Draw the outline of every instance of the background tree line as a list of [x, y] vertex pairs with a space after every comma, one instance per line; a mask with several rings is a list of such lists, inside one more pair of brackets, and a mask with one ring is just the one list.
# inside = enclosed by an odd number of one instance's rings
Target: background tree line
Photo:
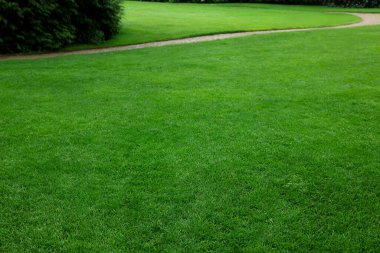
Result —
[[186, 2], [191, 3], [189, 2], [196, 3], [267, 3], [288, 4], [311, 5], [326, 5], [330, 6], [351, 7], [355, 7], [360, 8], [365, 7], [369, 8], [374, 7], [380, 7], [380, 0], [144, 0], [142, 1], [163, 2]]

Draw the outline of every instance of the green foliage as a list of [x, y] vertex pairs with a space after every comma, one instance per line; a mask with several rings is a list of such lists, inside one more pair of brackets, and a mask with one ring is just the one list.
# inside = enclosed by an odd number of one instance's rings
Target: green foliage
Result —
[[29, 0], [25, 1], [15, 0], [0, 0], [0, 52], [21, 52], [51, 50], [76, 42], [97, 42], [109, 39], [118, 32], [119, 26], [121, 5], [119, 0]]
[[380, 7], [380, 0], [324, 0], [323, 3], [324, 4], [334, 6], [354, 7]]
[[114, 35], [118, 33], [119, 29], [119, 25], [121, 17], [121, 6], [119, 0], [81, 0], [79, 1], [77, 0], [78, 9], [78, 13], [75, 17], [74, 23], [77, 27], [76, 34], [77, 41], [83, 43], [93, 42], [97, 42], [110, 39]]
[[143, 1], [162, 2], [181, 2], [204, 3], [260, 3], [268, 3], [287, 4], [291, 4], [314, 5], [327, 5], [332, 6], [355, 7], [380, 7], [380, 0], [145, 0]]

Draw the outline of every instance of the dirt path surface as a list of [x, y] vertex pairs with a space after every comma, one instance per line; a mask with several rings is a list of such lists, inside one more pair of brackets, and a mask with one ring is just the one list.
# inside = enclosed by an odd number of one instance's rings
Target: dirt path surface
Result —
[[0, 56], [0, 60], [13, 59], [31, 59], [46, 58], [69, 55], [91, 54], [98, 53], [120, 51], [130, 50], [143, 48], [156, 47], [171, 45], [184, 44], [208, 41], [218, 40], [230, 38], [242, 37], [252, 35], [278, 33], [292, 32], [329, 29], [333, 29], [355, 27], [365, 26], [372, 25], [380, 25], [380, 14], [364, 13], [346, 13], [349, 14], [356, 15], [362, 19], [362, 21], [353, 24], [330, 27], [308, 28], [294, 29], [272, 30], [262, 31], [242, 32], [230, 33], [211, 35], [199, 36], [181, 39], [177, 39], [165, 41], [145, 43], [141, 44], [101, 48], [81, 50], [69, 52], [65, 52], [49, 53], [28, 55]]

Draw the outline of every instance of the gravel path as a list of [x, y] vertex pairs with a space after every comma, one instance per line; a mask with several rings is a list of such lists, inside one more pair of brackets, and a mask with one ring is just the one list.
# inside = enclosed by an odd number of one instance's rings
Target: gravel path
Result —
[[158, 47], [170, 45], [184, 44], [208, 41], [218, 40], [223, 39], [240, 37], [252, 35], [289, 32], [308, 31], [312, 30], [333, 29], [343, 28], [364, 26], [373, 25], [380, 25], [380, 14], [362, 13], [347, 13], [360, 17], [362, 21], [354, 24], [331, 27], [309, 28], [294, 29], [274, 30], [261, 31], [243, 32], [229, 33], [213, 35], [198, 36], [189, 38], [169, 40], [168, 41], [154, 42], [132, 45], [120, 46], [104, 48], [91, 49], [68, 52], [47, 53], [41, 54], [27, 55], [5, 56], [0, 56], [0, 60], [11, 59], [30, 59], [45, 58], [69, 55], [90, 54], [106, 52], [121, 51], [153, 47]]

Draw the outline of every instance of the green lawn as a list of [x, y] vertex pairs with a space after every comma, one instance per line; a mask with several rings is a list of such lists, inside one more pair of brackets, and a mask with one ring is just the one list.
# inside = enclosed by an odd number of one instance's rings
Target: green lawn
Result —
[[295, 5], [270, 4], [245, 3], [228, 3], [226, 4], [217, 4], [217, 6], [232, 7], [236, 7], [261, 9], [276, 10], [299, 11], [325, 12], [351, 12], [356, 13], [354, 12], [363, 13], [380, 13], [380, 8], [344, 8], [340, 7], [320, 6]]
[[0, 61], [0, 252], [48, 251], [57, 252], [378, 252], [380, 241], [380, 26], [369, 27], [254, 36], [203, 43], [90, 55], [68, 56], [48, 59]]
[[199, 35], [244, 31], [281, 29], [288, 28], [298, 28], [332, 26], [353, 23], [360, 21], [360, 18], [350, 15], [339, 13], [329, 13], [325, 11], [317, 11], [310, 12], [310, 9], [320, 10], [316, 7], [308, 7], [303, 10], [295, 11], [293, 6], [285, 6], [281, 5], [270, 8], [271, 5], [264, 5], [260, 8], [237, 8], [226, 5], [177, 4], [163, 3], [139, 2], [124, 2], [124, 13], [122, 21], [122, 30], [115, 38], [99, 45], [77, 45], [66, 48], [66, 50], [71, 50], [96, 47], [102, 47], [133, 44], [194, 36]]

